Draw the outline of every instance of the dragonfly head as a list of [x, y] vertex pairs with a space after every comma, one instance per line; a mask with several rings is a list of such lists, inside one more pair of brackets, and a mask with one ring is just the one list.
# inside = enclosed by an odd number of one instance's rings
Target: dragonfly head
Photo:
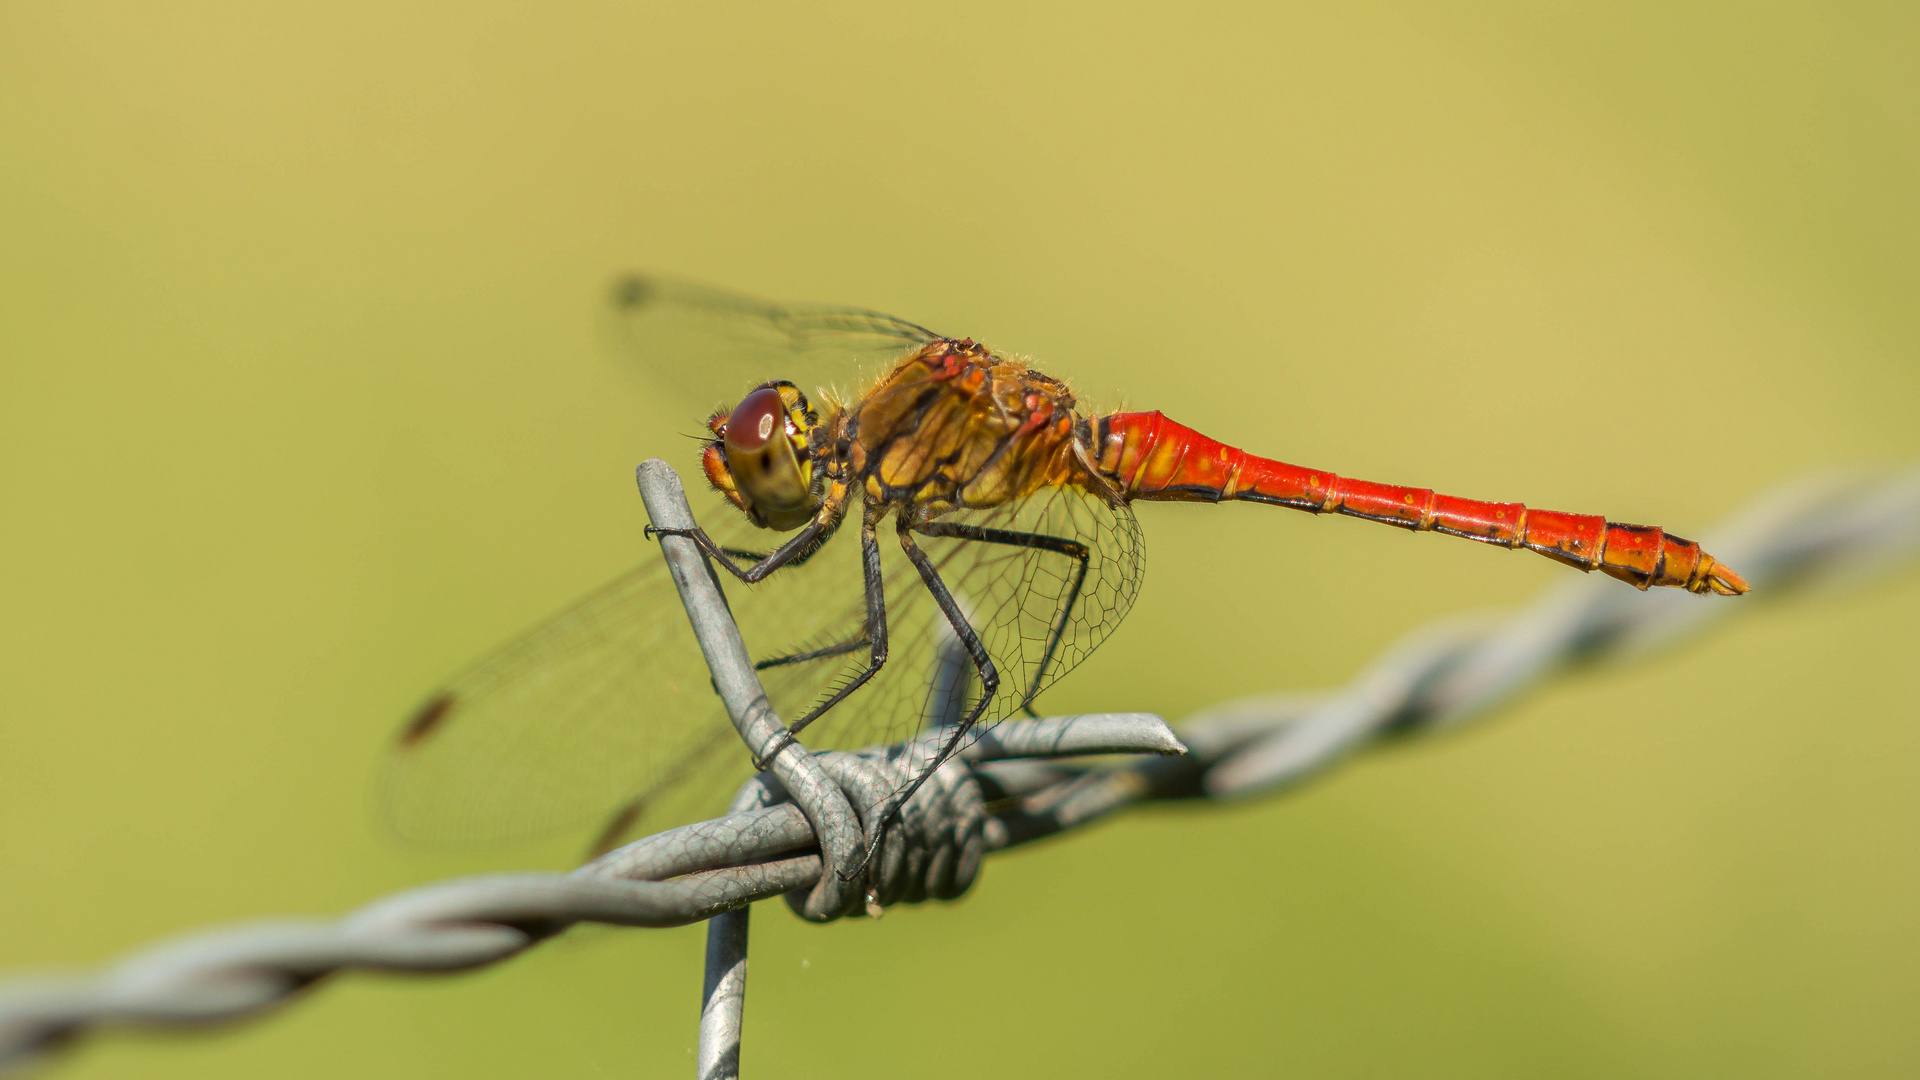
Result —
[[786, 532], [804, 525], [822, 504], [822, 477], [808, 448], [808, 431], [819, 421], [802, 393], [789, 381], [767, 382], [746, 396], [732, 412], [716, 411], [707, 425], [716, 437], [704, 448], [703, 465], [711, 485], [747, 514], [756, 526]]

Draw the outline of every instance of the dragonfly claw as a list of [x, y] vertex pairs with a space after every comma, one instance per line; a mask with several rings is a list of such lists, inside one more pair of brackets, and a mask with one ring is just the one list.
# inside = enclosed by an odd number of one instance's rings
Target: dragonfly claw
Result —
[[763, 772], [768, 770], [779, 754], [789, 746], [795, 744], [796, 740], [794, 734], [789, 730], [782, 732], [776, 745], [766, 752], [764, 756], [755, 756], [752, 760], [752, 765], [756, 772]]

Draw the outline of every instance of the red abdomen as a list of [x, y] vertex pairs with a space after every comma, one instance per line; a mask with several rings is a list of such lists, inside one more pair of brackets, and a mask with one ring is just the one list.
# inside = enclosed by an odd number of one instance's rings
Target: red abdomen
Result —
[[1512, 548], [1526, 548], [1586, 571], [1597, 569], [1639, 587], [1670, 586], [1728, 595], [1747, 592], [1746, 582], [1695, 544], [1655, 527], [1610, 522], [1599, 516], [1532, 510], [1520, 503], [1494, 503], [1443, 495], [1427, 490], [1355, 480], [1252, 455], [1153, 413], [1115, 413], [1091, 421], [1096, 466], [1128, 499], [1203, 501], [1239, 500], [1270, 503], [1316, 513], [1335, 512], [1418, 531], [1436, 531]]

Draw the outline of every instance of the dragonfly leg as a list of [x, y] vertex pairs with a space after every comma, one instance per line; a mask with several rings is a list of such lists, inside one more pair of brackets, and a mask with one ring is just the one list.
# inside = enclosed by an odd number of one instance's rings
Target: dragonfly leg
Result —
[[840, 517], [829, 518], [816, 517], [773, 552], [744, 569], [735, 562], [737, 552], [717, 545], [702, 528], [670, 529], [648, 526], [645, 534], [682, 536], [694, 541], [706, 555], [740, 580], [751, 584], [759, 582], [781, 567], [802, 562], [819, 548], [839, 525]]
[[909, 521], [902, 515], [899, 527], [899, 538], [904, 550], [972, 660], [981, 679], [982, 691], [980, 698], [956, 727], [963, 732], [975, 723], [997, 691], [1000, 681], [998, 672], [988, 651], [940, 576], [933, 562], [913, 540]]
[[885, 828], [917, 791], [955, 752], [992, 700], [999, 686], [999, 675], [989, 653], [942, 579], [932, 561], [913, 540], [909, 520], [903, 515], [899, 520], [899, 538], [904, 550], [972, 660], [981, 679], [982, 693], [973, 706], [944, 739], [934, 759], [899, 792], [891, 796], [870, 824], [867, 849], [860, 865], [842, 874], [848, 881], [864, 870], [878, 852]]
[[[749, 563], [757, 563], [766, 559], [773, 553], [769, 551], [721, 546], [719, 550], [732, 559]], [[824, 546], [824, 537], [821, 543], [788, 559], [784, 566], [791, 567], [802, 565]]]
[[[870, 648], [867, 667], [789, 725], [778, 741], [754, 766], [762, 770], [779, 752], [792, 743], [799, 732], [857, 690], [882, 669], [888, 659], [888, 642], [881, 556], [876, 530], [877, 519], [871, 514], [862, 523], [861, 532], [867, 627], [863, 638]], [[857, 641], [806, 654], [767, 661], [766, 666], [852, 651]]]
[[1031, 704], [1039, 692], [1072, 616], [1090, 569], [1090, 551], [1084, 543], [1062, 537], [978, 526], [964, 523], [936, 521], [917, 526], [915, 530], [925, 535], [1033, 548], [1067, 556], [1078, 562], [1078, 568], [1048, 639], [1036, 672], [1021, 702], [1021, 709], [1030, 716], [1038, 716]]
[[871, 635], [863, 631], [861, 635], [846, 641], [816, 649], [773, 657], [755, 662], [754, 671], [760, 671], [846, 655], [870, 644]]

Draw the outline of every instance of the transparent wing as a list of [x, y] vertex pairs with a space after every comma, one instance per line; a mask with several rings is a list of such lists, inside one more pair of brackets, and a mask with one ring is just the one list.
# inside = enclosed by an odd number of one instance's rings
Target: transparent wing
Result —
[[[1130, 609], [1143, 575], [1143, 538], [1131, 510], [1075, 487], [1060, 486], [991, 510], [953, 512], [915, 525], [914, 540], [927, 553], [992, 659], [1001, 683], [982, 713], [976, 733], [1020, 712], [1102, 643]], [[984, 691], [955, 631], [895, 542], [890, 544], [901, 565], [887, 595], [893, 657], [873, 697], [862, 706], [890, 719], [879, 740], [864, 731], [840, 737], [846, 746], [898, 740], [965, 716]], [[819, 735], [808, 745], [834, 745]]]
[[[1048, 490], [992, 511], [959, 511], [922, 524], [928, 529], [995, 539], [914, 533], [992, 657], [1002, 680], [973, 734], [1013, 715], [1093, 651], [1118, 625], [1135, 598], [1142, 575], [1143, 543], [1131, 510], [1070, 487]], [[794, 572], [778, 573], [750, 590], [723, 576], [723, 585], [774, 707], [789, 721], [868, 666], [857, 533], [850, 523], [822, 553]], [[880, 532], [891, 659], [876, 678], [803, 731], [799, 741], [813, 749], [848, 749], [898, 742], [961, 716], [981, 697], [982, 686], [955, 632], [906, 558], [889, 520]], [[795, 618], [804, 607], [826, 593], [802, 577], [831, 580], [838, 603], [828, 618]], [[675, 822], [617, 819], [606, 838], [609, 843]], [[787, 658], [823, 652], [832, 654], [796, 663]], [[1015, 537], [1040, 537], [1049, 542], [1013, 541]]]
[[[402, 728], [389, 755], [382, 787], [384, 811], [396, 833], [434, 843], [523, 839], [600, 821], [599, 845], [718, 814], [750, 771], [750, 760], [721, 707], [663, 561], [655, 557], [449, 680]], [[1014, 714], [1098, 647], [1130, 608], [1141, 578], [1142, 538], [1130, 511], [1072, 487], [1048, 490], [992, 511], [958, 511], [921, 524], [915, 534], [992, 657], [1002, 680], [976, 731]], [[813, 557], [752, 587], [718, 575], [771, 702], [784, 719], [796, 718], [869, 662], [857, 528], [850, 522]], [[800, 741], [814, 749], [848, 749], [899, 741], [964, 714], [981, 697], [981, 682], [888, 522], [880, 534], [891, 658], [878, 677], [805, 730]], [[699, 517], [720, 544], [743, 551], [764, 550], [772, 535], [715, 510]]]
[[[691, 820], [723, 806], [748, 770], [748, 758], [721, 709], [663, 563], [654, 558], [448, 681], [404, 727], [390, 755], [380, 789], [386, 817], [401, 836], [432, 842], [488, 841], [536, 836], [612, 813], [634, 828]], [[611, 342], [649, 381], [704, 420], [712, 408], [731, 408], [753, 385], [784, 377], [811, 392], [830, 386], [850, 392], [873, 373], [938, 335], [920, 326], [874, 312], [847, 308], [782, 306], [669, 277], [633, 275], [617, 281], [606, 313]], [[841, 641], [860, 637], [864, 621], [856, 541], [842, 537], [808, 562], [749, 590], [728, 578], [730, 601], [756, 614], [742, 621], [751, 648], [757, 639]], [[699, 522], [724, 544], [762, 550], [778, 539], [747, 525], [735, 510], [693, 493]], [[774, 702], [812, 701], [839, 669], [813, 664], [769, 669], [762, 677]]]
[[863, 309], [819, 306], [784, 306], [671, 277], [633, 273], [615, 281], [607, 313], [607, 333], [612, 349], [653, 384], [676, 395], [703, 420], [716, 408], [732, 408], [749, 390], [769, 380], [788, 379], [810, 395], [823, 388], [848, 394], [912, 349], [940, 337], [915, 323]]
[[[663, 559], [652, 551], [647, 561], [454, 677], [425, 702], [394, 739], [380, 787], [383, 810], [392, 828], [404, 838], [431, 843], [527, 839], [624, 811], [633, 824], [678, 824], [721, 810], [750, 769], [748, 756], [721, 707]], [[858, 579], [838, 582], [821, 573], [815, 571], [776, 582], [759, 608], [820, 638], [848, 632], [826, 625], [831, 616], [857, 615], [843, 602], [849, 587], [858, 596]], [[713, 534], [724, 544], [763, 543], [767, 534], [730, 515], [708, 514]], [[803, 684], [822, 673], [794, 668], [769, 681], [784, 697], [814, 692]]]

